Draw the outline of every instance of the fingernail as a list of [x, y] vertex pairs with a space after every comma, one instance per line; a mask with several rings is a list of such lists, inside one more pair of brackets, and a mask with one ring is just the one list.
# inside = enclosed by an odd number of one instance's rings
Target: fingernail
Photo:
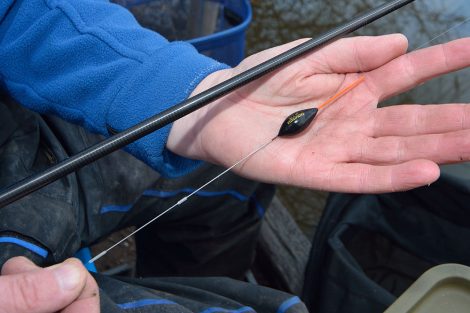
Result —
[[72, 290], [78, 287], [81, 278], [81, 274], [79, 269], [72, 265], [68, 264], [62, 264], [52, 269], [54, 274], [56, 277], [58, 283], [62, 290]]

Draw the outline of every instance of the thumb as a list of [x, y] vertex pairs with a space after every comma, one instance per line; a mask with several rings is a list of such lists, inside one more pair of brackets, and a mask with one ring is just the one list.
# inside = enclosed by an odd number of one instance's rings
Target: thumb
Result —
[[22, 273], [34, 270], [41, 268], [35, 264], [30, 260], [25, 257], [21, 256], [17, 256], [19, 257], [14, 257], [6, 261], [3, 266], [1, 270], [1, 275], [9, 275]]
[[78, 260], [69, 260], [65, 262], [48, 268], [42, 268], [32, 269], [23, 273], [12, 274], [0, 277], [0, 312], [17, 313], [47, 313], [59, 311], [77, 299], [84, 288], [87, 280], [87, 273], [85, 269]]

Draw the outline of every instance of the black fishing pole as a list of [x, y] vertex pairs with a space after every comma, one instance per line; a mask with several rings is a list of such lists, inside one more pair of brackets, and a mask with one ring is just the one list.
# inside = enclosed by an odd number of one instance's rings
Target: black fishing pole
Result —
[[323, 47], [404, 6], [415, 0], [394, 0], [382, 5], [335, 28], [303, 43], [279, 55], [229, 79], [154, 116], [128, 129], [110, 137], [57, 164], [42, 172], [28, 177], [4, 190], [0, 195], [0, 208], [5, 206], [79, 169], [84, 166], [93, 162], [165, 126], [240, 87], [278, 68], [284, 64], [306, 53]]

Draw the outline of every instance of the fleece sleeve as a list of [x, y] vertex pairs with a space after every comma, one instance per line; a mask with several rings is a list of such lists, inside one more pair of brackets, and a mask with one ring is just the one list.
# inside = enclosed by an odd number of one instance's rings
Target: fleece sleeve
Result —
[[[182, 42], [169, 42], [159, 34], [141, 27], [126, 9], [104, 0], [0, 0], [0, 77], [2, 85], [18, 102], [37, 112], [57, 115], [67, 120], [83, 126], [89, 130], [107, 136], [109, 130], [122, 131], [184, 100], [205, 76], [226, 66], [200, 54], [189, 44]], [[153, 133], [128, 146], [127, 150], [167, 177], [175, 177], [185, 174], [197, 165], [195, 161], [176, 156], [164, 149], [171, 125], [162, 129]]]

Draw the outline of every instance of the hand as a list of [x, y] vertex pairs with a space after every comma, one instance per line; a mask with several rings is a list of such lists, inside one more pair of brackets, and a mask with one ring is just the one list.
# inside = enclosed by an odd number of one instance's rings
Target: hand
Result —
[[98, 288], [96, 283], [92, 277], [78, 260], [70, 259], [60, 264], [47, 268], [40, 268], [24, 257], [15, 257], [6, 262], [2, 268], [0, 280], [0, 312], [17, 313], [49, 313], [56, 312], [79, 313], [83, 312], [96, 313], [100, 311], [99, 303]]
[[[320, 112], [307, 130], [294, 138], [279, 138], [234, 170], [244, 176], [269, 182], [293, 185], [331, 191], [371, 193], [405, 190], [432, 183], [439, 177], [439, 164], [470, 160], [470, 107], [462, 104], [434, 105], [405, 105], [377, 108], [378, 102], [412, 88], [436, 76], [470, 66], [470, 39], [463, 39], [406, 54], [407, 39], [399, 34], [377, 37], [357, 37], [340, 40], [316, 52], [309, 54], [261, 79], [255, 81], [175, 123], [171, 131], [167, 147], [178, 154], [229, 166], [275, 136], [283, 120], [290, 114], [298, 110], [316, 106], [362, 75], [366, 78], [362, 84]], [[198, 93], [207, 88], [301, 43], [297, 41], [261, 52], [248, 58], [235, 68], [214, 73], [203, 80], [193, 93]]]

